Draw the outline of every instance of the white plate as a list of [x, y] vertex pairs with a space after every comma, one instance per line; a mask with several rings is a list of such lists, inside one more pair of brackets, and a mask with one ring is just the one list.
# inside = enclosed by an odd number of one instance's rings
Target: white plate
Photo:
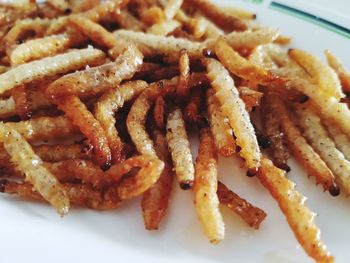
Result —
[[[113, 212], [99, 212], [74, 208], [69, 215], [62, 219], [47, 205], [22, 201], [12, 196], [2, 195], [0, 199], [0, 220], [1, 224], [0, 245], [1, 252], [0, 259], [1, 263], [16, 262], [61, 262], [119, 262], [123, 261], [134, 262], [202, 262], [312, 262], [305, 254], [297, 242], [284, 217], [275, 202], [255, 178], [247, 178], [239, 168], [239, 163], [231, 158], [220, 160], [220, 176], [223, 181], [243, 197], [265, 210], [268, 216], [258, 232], [248, 228], [240, 218], [228, 211], [224, 210], [224, 216], [226, 223], [226, 238], [220, 245], [210, 245], [203, 234], [195, 214], [192, 193], [174, 189], [169, 211], [158, 232], [145, 232], [140, 209], [140, 199], [127, 202], [118, 210]], [[350, 255], [348, 248], [350, 233], [350, 201], [343, 196], [335, 198], [323, 192], [320, 186], [316, 187], [313, 179], [308, 179], [304, 171], [291, 160], [292, 171], [288, 176], [297, 183], [298, 189], [308, 197], [308, 206], [318, 214], [317, 223], [322, 230], [322, 236], [338, 262], [350, 262]], [[270, 3], [265, 1], [261, 4], [247, 3], [255, 1], [238, 1], [234, 4], [257, 12], [258, 20], [268, 25], [279, 27], [284, 33], [293, 36], [293, 46], [307, 50], [321, 56], [324, 49], [329, 48], [342, 58], [350, 67], [349, 48], [349, 38], [330, 31], [319, 26], [268, 7]], [[344, 12], [350, 9], [349, 2], [341, 1], [347, 7]], [[229, 6], [230, 0], [218, 1]], [[337, 17], [331, 17], [333, 24], [337, 22]], [[308, 7], [308, 12], [312, 13], [312, 8]], [[289, 1], [279, 1], [285, 3]]]

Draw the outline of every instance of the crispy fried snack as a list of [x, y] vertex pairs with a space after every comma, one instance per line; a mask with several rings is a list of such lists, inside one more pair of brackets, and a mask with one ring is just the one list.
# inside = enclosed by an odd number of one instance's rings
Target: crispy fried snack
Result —
[[68, 1], [62, 0], [47, 0], [47, 3], [52, 6], [56, 9], [62, 12], [66, 12], [64, 11], [69, 10], [69, 6]]
[[200, 113], [203, 102], [203, 90], [198, 88], [191, 91], [190, 96], [189, 102], [187, 104], [185, 108], [184, 113], [185, 120], [194, 123], [198, 123], [201, 121], [202, 117]]
[[57, 80], [48, 87], [47, 92], [48, 96], [54, 99], [69, 95], [75, 95], [79, 97], [86, 96], [92, 97], [118, 85], [123, 80], [131, 78], [136, 71], [138, 70], [142, 63], [143, 55], [132, 45], [127, 48], [123, 54], [118, 57], [115, 61], [96, 67], [87, 69], [66, 75]]
[[272, 196], [277, 202], [280, 208], [285, 215], [287, 220], [297, 239], [307, 254], [318, 262], [333, 262], [334, 260], [331, 254], [328, 252], [326, 247], [322, 241], [320, 235], [320, 231], [314, 222], [315, 213], [309, 210], [305, 203], [306, 199], [304, 196], [295, 189], [295, 184], [286, 178], [284, 171], [275, 167], [271, 161], [263, 157], [261, 160], [262, 163], [257, 175], [262, 184], [267, 188]]
[[246, 166], [249, 170], [250, 175], [255, 173], [260, 165], [260, 151], [259, 147], [252, 123], [251, 123], [249, 115], [245, 108], [244, 102], [240, 99], [238, 91], [235, 87], [234, 82], [229, 73], [223, 66], [221, 63], [214, 59], [206, 59], [207, 75], [210, 80], [216, 96], [220, 103], [222, 112], [228, 119], [231, 127], [236, 137], [236, 143], [241, 149], [240, 154], [245, 160]]
[[[71, 203], [80, 206], [86, 207], [91, 209], [100, 210], [110, 210], [118, 208], [121, 202], [121, 201], [115, 191], [115, 187], [113, 186], [106, 190], [97, 190], [93, 188], [89, 185], [64, 183], [62, 187], [67, 194], [69, 198]], [[25, 199], [31, 199], [40, 201], [44, 201], [42, 196], [37, 192], [33, 190], [33, 186], [29, 183], [20, 183], [12, 182], [5, 180], [0, 180], [0, 191], [9, 194], [16, 194]]]
[[22, 120], [26, 120], [31, 118], [32, 116], [31, 106], [30, 95], [30, 90], [26, 89], [25, 85], [19, 85], [21, 86], [16, 86], [12, 91], [12, 97], [15, 104], [15, 107], [18, 114]]
[[325, 53], [329, 66], [335, 71], [338, 76], [340, 80], [343, 91], [344, 92], [350, 92], [350, 74], [348, 70], [347, 70], [339, 59], [328, 50], [326, 50]]
[[254, 90], [248, 87], [240, 86], [238, 89], [240, 96], [244, 102], [247, 111], [250, 112], [252, 111], [254, 107], [258, 107], [259, 106], [261, 102], [261, 98], [263, 97], [263, 93]]
[[163, 130], [165, 129], [165, 101], [163, 98], [163, 96], [158, 96], [155, 101], [155, 103], [153, 111], [153, 116], [156, 126], [157, 124], [158, 129]]
[[256, 14], [246, 10], [230, 6], [226, 6], [222, 8], [226, 11], [224, 12], [228, 13], [230, 15], [234, 16], [240, 19], [247, 19], [252, 20], [256, 19]]
[[209, 89], [207, 92], [207, 96], [206, 99], [208, 116], [211, 130], [214, 140], [217, 149], [220, 154], [227, 157], [232, 156], [235, 152], [236, 147], [232, 129], [229, 124], [228, 121], [220, 108], [220, 104], [214, 94], [215, 93], [213, 89]]
[[223, 29], [227, 31], [243, 31], [247, 29], [247, 28], [244, 22], [238, 18], [226, 12], [221, 8], [207, 0], [189, 0], [191, 1], [187, 1], [192, 5], [198, 10], [211, 20], [218, 26]]
[[170, 112], [167, 119], [166, 128], [166, 136], [170, 153], [172, 157], [175, 172], [181, 189], [186, 190], [191, 189], [193, 185], [194, 179], [194, 168], [192, 156], [190, 149], [190, 144], [188, 140], [186, 129], [181, 110], [177, 108]]
[[230, 209], [238, 215], [251, 227], [255, 229], [259, 229], [260, 225], [266, 217], [267, 215], [263, 210], [259, 208], [254, 206], [250, 203], [235, 193], [231, 190], [224, 184], [218, 180], [218, 186], [217, 193], [220, 203], [220, 204], [224, 205]]
[[147, 83], [143, 81], [133, 81], [125, 83], [116, 89], [111, 89], [102, 96], [97, 103], [95, 107], [95, 116], [98, 121], [101, 125], [108, 141], [108, 144], [111, 150], [112, 156], [112, 162], [117, 163], [123, 161], [124, 158], [122, 150], [123, 150], [123, 144], [116, 128], [115, 129], [116, 121], [114, 116], [117, 111], [122, 108], [125, 102], [133, 99], [137, 97], [141, 92], [147, 88]]
[[274, 165], [283, 170], [287, 172], [291, 170], [287, 163], [290, 156], [289, 151], [287, 147], [285, 139], [285, 135], [282, 130], [280, 120], [276, 115], [275, 103], [271, 102], [275, 99], [272, 97], [276, 95], [266, 92], [263, 97], [263, 100], [261, 104], [261, 121], [264, 132], [264, 134], [268, 137], [271, 142], [271, 144], [269, 148], [269, 152], [272, 158]]
[[174, 20], [169, 20], [171, 21], [164, 21], [158, 24], [155, 24], [148, 29], [147, 32], [148, 33], [154, 35], [166, 36], [167, 35], [172, 32], [181, 25], [178, 22]]
[[326, 119], [322, 119], [322, 122], [326, 127], [328, 131], [330, 136], [333, 140], [337, 147], [344, 155], [346, 159], [350, 160], [350, 141], [348, 136], [342, 132], [338, 126], [330, 121]]
[[179, 64], [179, 70], [180, 74], [178, 84], [177, 90], [177, 94], [180, 98], [184, 98], [188, 96], [189, 94], [189, 88], [188, 83], [189, 85], [190, 71], [190, 63], [188, 53], [185, 49], [180, 51]]
[[37, 146], [33, 146], [34, 151], [43, 161], [48, 162], [56, 162], [73, 159], [77, 159], [90, 160], [92, 159], [92, 156], [91, 151], [86, 150], [86, 146], [82, 144], [74, 143], [75, 144], [70, 144], [66, 145], [62, 144], [50, 145], [45, 145], [45, 144]]
[[194, 200], [198, 217], [202, 225], [204, 232], [212, 244], [216, 244], [223, 240], [225, 228], [222, 216], [219, 209], [219, 199], [217, 193], [217, 174], [218, 158], [215, 145], [214, 140], [209, 128], [202, 128], [200, 132], [200, 140], [198, 154], [195, 164]]
[[104, 131], [100, 123], [95, 118], [93, 115], [86, 107], [77, 96], [71, 95], [54, 100], [59, 108], [60, 109], [65, 112], [66, 116], [71, 120], [73, 124], [77, 126], [80, 130], [89, 140], [92, 146], [96, 162], [100, 165], [102, 169], [108, 169], [111, 165], [111, 150], [108, 144], [108, 140]]
[[20, 133], [5, 124], [1, 124], [0, 140], [4, 145], [4, 147], [11, 157], [11, 160], [14, 164], [17, 170], [18, 170], [25, 175], [25, 180], [33, 184], [34, 189], [40, 193], [55, 209], [62, 216], [68, 213], [70, 205], [69, 200], [65, 191], [61, 186], [57, 179], [44, 167], [41, 159], [34, 152], [29, 144]]
[[155, 150], [159, 159], [164, 162], [164, 169], [159, 179], [156, 183], [152, 185], [150, 189], [143, 194], [142, 205], [142, 210], [145, 227], [148, 230], [158, 230], [160, 223], [163, 218], [168, 207], [171, 192], [173, 177], [173, 168], [170, 154], [168, 150], [167, 142], [165, 136], [161, 133], [156, 130], [153, 132], [153, 136], [155, 143]]
[[324, 64], [320, 59], [313, 55], [304, 51], [296, 49], [291, 49], [288, 51], [288, 55], [302, 67], [311, 76], [312, 80], [322, 91], [330, 96], [334, 97], [338, 100], [345, 96], [342, 91], [340, 82], [335, 72], [329, 66]]
[[116, 22], [121, 28], [123, 28], [137, 32], [140, 32], [145, 31], [146, 26], [145, 26], [143, 22], [139, 20], [135, 17], [127, 10], [123, 10], [122, 12], [116, 12], [114, 15]]
[[40, 59], [60, 53], [66, 49], [78, 46], [84, 42], [85, 38], [78, 32], [72, 32], [68, 31], [68, 32], [61, 34], [46, 36], [44, 37], [26, 41], [26, 42], [17, 46], [11, 51], [9, 55], [10, 61], [12, 66], [16, 66], [31, 61]]
[[269, 97], [269, 101], [273, 106], [275, 117], [279, 120], [281, 127], [287, 141], [288, 147], [293, 155], [305, 168], [309, 176], [314, 176], [316, 180], [317, 184], [322, 184], [324, 191], [328, 190], [332, 196], [336, 196], [340, 194], [340, 190], [336, 182], [333, 174], [326, 164], [317, 153], [310, 145], [302, 135], [297, 127], [292, 120], [288, 111], [283, 101], [279, 98], [277, 94], [270, 93]]
[[342, 152], [337, 149], [335, 144], [329, 137], [326, 130], [323, 126], [319, 117], [313, 110], [309, 105], [298, 105], [296, 109], [298, 116], [299, 124], [302, 128], [305, 136], [308, 140], [312, 146], [326, 163], [331, 170], [334, 174], [338, 182], [342, 187], [348, 195], [350, 192], [350, 161], [345, 158]]
[[163, 5], [164, 9], [164, 15], [167, 21], [168, 20], [172, 20], [180, 9], [184, 1], [182, 0], [170, 0], [168, 1], [162, 0], [159, 2]]
[[16, 67], [0, 75], [0, 83], [2, 84], [0, 88], [0, 94], [4, 93], [5, 91], [9, 90], [18, 85], [24, 84], [45, 77], [53, 76], [57, 74], [64, 73], [68, 71], [79, 69], [87, 64], [93, 65], [100, 64], [104, 58], [104, 53], [99, 50], [91, 48], [87, 48], [81, 50], [71, 51], [67, 53], [45, 58], [25, 64]]

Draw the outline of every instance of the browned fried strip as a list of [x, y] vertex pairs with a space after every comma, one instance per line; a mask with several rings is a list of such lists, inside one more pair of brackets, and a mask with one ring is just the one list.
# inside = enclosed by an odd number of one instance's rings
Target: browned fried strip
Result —
[[165, 102], [162, 96], [158, 96], [155, 101], [155, 103], [153, 111], [153, 116], [158, 129], [163, 130], [165, 129]]
[[200, 112], [204, 97], [203, 90], [199, 88], [191, 91], [189, 99], [189, 101], [186, 106], [184, 112], [184, 116], [186, 120], [193, 123], [197, 123], [201, 120], [201, 116]]
[[12, 90], [12, 97], [15, 103], [15, 107], [18, 115], [19, 115], [22, 120], [27, 120], [31, 118], [32, 116], [30, 96], [30, 92], [26, 87], [25, 85], [21, 85], [16, 87]]
[[183, 98], [188, 96], [189, 94], [189, 88], [188, 83], [189, 85], [190, 69], [190, 63], [188, 53], [185, 49], [180, 51], [179, 64], [179, 70], [180, 74], [178, 82], [177, 93], [178, 96]]

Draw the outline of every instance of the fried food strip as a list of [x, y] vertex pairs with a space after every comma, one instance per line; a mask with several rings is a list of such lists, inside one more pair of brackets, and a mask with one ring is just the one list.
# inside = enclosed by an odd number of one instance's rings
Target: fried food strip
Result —
[[184, 114], [185, 120], [186, 120], [193, 123], [197, 123], [201, 121], [201, 116], [200, 112], [203, 101], [203, 91], [200, 89], [195, 89], [191, 91], [190, 96], [189, 102], [187, 104], [184, 110]]
[[164, 15], [167, 21], [168, 20], [172, 20], [180, 9], [184, 1], [182, 0], [171, 0], [165, 1], [167, 0], [162, 0], [159, 2], [163, 5], [164, 9]]
[[336, 177], [337, 181], [342, 187], [348, 195], [350, 192], [350, 161], [345, 158], [342, 152], [337, 149], [335, 144], [329, 137], [326, 129], [322, 126], [321, 121], [318, 115], [314, 112], [312, 108], [306, 105], [301, 105], [296, 108], [300, 127], [302, 127], [304, 135], [312, 146], [318, 153], [328, 166]]
[[72, 159], [76, 159], [91, 160], [92, 156], [91, 151], [87, 151], [85, 148], [87, 147], [82, 144], [80, 144], [74, 143], [76, 144], [65, 145], [61, 144], [53, 145], [45, 145], [33, 146], [34, 151], [43, 161], [48, 162], [56, 162], [68, 160]]
[[129, 11], [125, 10], [121, 11], [123, 12], [118, 12], [114, 14], [115, 19], [117, 24], [122, 28], [138, 32], [141, 32], [145, 30], [145, 26], [142, 22], [132, 15]]
[[201, 57], [202, 53], [202, 49], [206, 46], [202, 43], [195, 42], [184, 39], [175, 38], [171, 36], [167, 37], [163, 36], [152, 35], [141, 32], [135, 32], [127, 30], [118, 30], [113, 33], [117, 39], [123, 38], [127, 41], [134, 42], [140, 50], [146, 57], [155, 55], [160, 54], [170, 55], [178, 52], [183, 49], [186, 49], [191, 57]]
[[178, 67], [172, 66], [168, 66], [170, 67], [164, 67], [156, 70], [146, 78], [150, 81], [153, 82], [159, 81], [165, 79], [170, 79], [174, 77], [179, 75], [179, 71]]
[[280, 208], [285, 215], [288, 222], [296, 238], [304, 249], [307, 254], [318, 262], [334, 262], [332, 255], [328, 252], [326, 247], [322, 241], [320, 235], [320, 231], [314, 222], [315, 213], [314, 213], [305, 205], [306, 198], [296, 190], [295, 183], [287, 179], [284, 171], [275, 167], [271, 161], [263, 157], [261, 166], [259, 169], [257, 176], [261, 182], [269, 191], [272, 196], [277, 202]]
[[292, 49], [288, 51], [288, 55], [302, 67], [308, 72], [314, 82], [322, 91], [330, 96], [334, 97], [338, 100], [345, 96], [342, 91], [340, 82], [335, 72], [329, 66], [324, 64], [320, 59], [313, 55], [304, 51], [296, 49]]
[[151, 186], [151, 188], [144, 193], [141, 205], [145, 227], [148, 230], [155, 230], [159, 229], [160, 222], [164, 218], [169, 202], [171, 191], [173, 179], [173, 168], [170, 153], [169, 153], [166, 139], [164, 135], [158, 131], [154, 131], [153, 136], [155, 143], [155, 150], [159, 159], [164, 162], [164, 169], [159, 179], [156, 183]]
[[123, 143], [120, 137], [119, 137], [117, 129], [115, 128], [116, 120], [114, 116], [117, 111], [123, 107], [124, 103], [131, 100], [135, 98], [144, 90], [148, 87], [147, 83], [143, 81], [133, 81], [125, 83], [116, 89], [111, 89], [104, 94], [98, 101], [95, 107], [95, 116], [97, 120], [101, 125], [105, 133], [112, 155], [112, 162], [117, 163], [123, 161], [124, 157], [122, 152], [123, 148]]
[[189, 88], [188, 84], [190, 75], [190, 62], [187, 50], [182, 50], [180, 51], [179, 64], [179, 70], [180, 74], [178, 84], [177, 90], [177, 94], [178, 96], [183, 98], [188, 96], [189, 94]]
[[75, 70], [87, 65], [95, 65], [101, 63], [105, 56], [103, 52], [99, 50], [91, 48], [81, 49], [82, 50], [71, 51], [67, 53], [45, 58], [15, 67], [8, 71], [0, 75], [0, 94], [4, 93], [5, 91], [9, 90], [18, 85], [25, 84], [44, 77], [54, 76], [54, 75], [67, 72], [73, 70]]
[[[119, 198], [115, 193], [115, 188], [113, 187], [104, 191], [93, 189], [90, 185], [65, 183], [61, 185], [67, 194], [72, 204], [97, 210], [110, 210], [118, 208], [121, 202]], [[0, 180], [0, 191], [9, 194], [16, 194], [25, 199], [29, 199], [41, 201], [44, 201], [42, 196], [40, 194], [33, 190], [33, 186], [28, 183], [20, 183], [12, 182], [5, 180]]]
[[222, 9], [216, 5], [207, 0], [189, 0], [190, 4], [192, 5], [212, 21], [218, 26], [223, 29], [227, 31], [243, 31], [247, 29], [247, 27], [243, 21], [236, 17], [231, 14], [229, 14]]
[[87, 69], [66, 75], [57, 80], [48, 87], [47, 94], [53, 99], [69, 95], [75, 95], [79, 97], [85, 96], [92, 97], [118, 85], [122, 81], [126, 79], [130, 79], [133, 75], [141, 66], [143, 58], [142, 54], [132, 45], [127, 48], [123, 54], [117, 57], [115, 61], [96, 67]]
[[342, 132], [338, 126], [331, 121], [326, 119], [323, 119], [322, 121], [325, 125], [330, 135], [337, 147], [344, 155], [347, 160], [350, 160], [350, 141], [347, 135]]
[[12, 91], [12, 97], [14, 101], [16, 110], [21, 119], [24, 120], [30, 119], [32, 116], [31, 106], [30, 95], [30, 91], [26, 89], [25, 85], [19, 85], [21, 86], [16, 86]]
[[16, 122], [7, 122], [6, 126], [17, 131], [27, 140], [31, 142], [46, 140], [54, 138], [60, 138], [65, 137], [72, 134], [77, 133], [77, 130], [67, 118], [63, 116], [57, 117], [36, 117], [26, 121]]
[[342, 88], [344, 92], [350, 92], [350, 75], [349, 71], [345, 68], [341, 61], [333, 54], [328, 50], [326, 50], [325, 53], [326, 58], [329, 65], [336, 73], [338, 76], [340, 80]]
[[47, 0], [47, 3], [52, 6], [56, 9], [62, 12], [66, 12], [64, 11], [69, 10], [69, 5], [68, 1], [64, 0]]
[[252, 111], [254, 107], [256, 107], [260, 105], [261, 98], [263, 97], [263, 93], [256, 91], [248, 87], [240, 86], [238, 89], [240, 96], [244, 102], [247, 111], [250, 112]]
[[158, 96], [155, 101], [155, 103], [153, 111], [153, 115], [155, 122], [155, 123], [158, 128], [158, 129], [163, 130], [165, 129], [165, 102], [162, 96]]
[[89, 140], [93, 148], [94, 155], [96, 162], [100, 165], [102, 169], [108, 169], [111, 165], [111, 150], [108, 144], [108, 140], [102, 127], [99, 121], [97, 121], [93, 115], [86, 107], [77, 96], [72, 95], [63, 97], [55, 101], [59, 109], [65, 112], [66, 116], [71, 120], [73, 124], [77, 126], [80, 130]]
[[148, 8], [141, 8], [140, 17], [140, 18], [146, 25], [151, 26], [151, 25], [161, 23], [166, 19], [163, 11], [160, 7], [156, 6], [152, 6]]
[[216, 43], [215, 48], [215, 52], [220, 61], [231, 73], [240, 77], [258, 84], [270, 83], [276, 79], [271, 73], [266, 71], [262, 68], [252, 63], [248, 60], [242, 57], [239, 53], [232, 49], [229, 45], [224, 39], [220, 38]]
[[164, 21], [159, 24], [155, 24], [147, 30], [147, 33], [155, 35], [158, 35], [165, 36], [172, 32], [181, 25], [178, 22], [174, 20], [169, 20], [171, 21]]
[[192, 156], [190, 149], [190, 144], [188, 139], [184, 121], [181, 110], [177, 108], [170, 112], [167, 119], [166, 128], [166, 136], [170, 153], [172, 157], [175, 172], [181, 189], [186, 190], [191, 189], [193, 185], [194, 179], [194, 168]]
[[244, 102], [240, 99], [239, 93], [235, 86], [234, 82], [229, 73], [220, 62], [214, 59], [206, 59], [205, 61], [207, 69], [207, 75], [215, 92], [215, 95], [220, 103], [222, 112], [228, 119], [231, 127], [236, 137], [236, 143], [241, 149], [240, 154], [245, 160], [246, 167], [249, 169], [249, 174], [254, 174], [260, 165], [260, 151], [259, 147], [252, 123], [251, 123], [249, 115], [245, 108]]
[[284, 132], [281, 129], [281, 124], [280, 119], [276, 116], [276, 112], [275, 105], [272, 101], [274, 100], [272, 93], [266, 92], [263, 97], [261, 105], [261, 121], [264, 132], [265, 135], [269, 138], [272, 143], [269, 148], [269, 152], [272, 158], [274, 165], [283, 170], [287, 172], [291, 170], [287, 163], [290, 156], [289, 151], [286, 144]]
[[291, 118], [287, 109], [283, 101], [279, 97], [279, 96], [273, 93], [270, 93], [269, 98], [269, 102], [273, 105], [275, 117], [278, 118], [283, 132], [287, 141], [288, 147], [293, 155], [305, 168], [309, 176], [314, 176], [317, 184], [321, 184], [324, 190], [329, 192], [331, 195], [336, 196], [340, 194], [340, 190], [337, 184], [336, 184], [334, 176], [332, 172], [321, 158], [318, 153], [314, 150], [302, 135], [300, 131]]
[[94, 8], [100, 4], [101, 4], [99, 0], [78, 0], [70, 3], [71, 5], [72, 13], [76, 13], [85, 12], [89, 10]]
[[213, 89], [208, 89], [206, 96], [207, 109], [210, 126], [216, 147], [221, 155], [228, 157], [228, 156], [232, 156], [235, 152], [236, 147], [232, 129], [229, 124], [225, 116], [220, 108], [220, 104], [214, 94], [215, 93]]
[[231, 190], [224, 184], [218, 180], [218, 186], [217, 193], [220, 203], [220, 204], [224, 205], [241, 217], [249, 226], [255, 229], [259, 229], [260, 225], [267, 215], [263, 210], [253, 205], [235, 193]]
[[60, 53], [68, 48], [75, 47], [83, 43], [85, 39], [79, 32], [69, 32], [61, 34], [46, 36], [44, 37], [26, 41], [26, 42], [15, 47], [11, 52], [9, 56], [10, 60], [12, 66], [16, 66], [25, 63], [29, 61], [40, 59]]
[[125, 7], [128, 2], [128, 0], [109, 0], [101, 3], [92, 9], [89, 10], [84, 13], [84, 17], [92, 21], [99, 21], [106, 17], [110, 14], [120, 11], [120, 9]]
[[204, 232], [212, 244], [217, 244], [224, 239], [225, 226], [219, 207], [220, 202], [217, 193], [217, 174], [218, 158], [213, 137], [209, 128], [202, 128], [200, 132], [200, 140], [198, 154], [195, 164], [195, 173], [194, 192], [197, 215], [202, 225]]
[[54, 175], [49, 172], [43, 165], [43, 163], [39, 156], [36, 155], [30, 145], [20, 133], [5, 124], [1, 124], [0, 140], [4, 145], [4, 147], [11, 157], [11, 162], [13, 162], [17, 170], [24, 174], [25, 174], [25, 180], [33, 185], [34, 189], [40, 193], [55, 209], [62, 216], [68, 213], [70, 205], [68, 196]]
[[246, 10], [230, 6], [226, 6], [222, 8], [226, 11], [224, 12], [228, 13], [230, 15], [234, 16], [240, 19], [245, 19], [252, 20], [256, 19], [256, 14]]

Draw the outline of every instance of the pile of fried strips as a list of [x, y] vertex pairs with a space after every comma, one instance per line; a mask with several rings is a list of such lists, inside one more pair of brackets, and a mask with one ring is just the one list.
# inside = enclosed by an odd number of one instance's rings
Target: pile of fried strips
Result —
[[[219, 205], [224, 205], [243, 218], [250, 227], [257, 229], [266, 216], [265, 212], [239, 196], [218, 180], [218, 156], [238, 156], [248, 176], [257, 178], [277, 202], [295, 235], [307, 254], [319, 262], [333, 262], [333, 258], [321, 240], [320, 232], [314, 221], [315, 214], [305, 204], [306, 199], [286, 176], [290, 169], [287, 162], [291, 154], [320, 185], [333, 196], [350, 192], [350, 111], [348, 107], [350, 88], [350, 75], [337, 57], [329, 51], [325, 51], [327, 63], [305, 51], [287, 48], [291, 39], [275, 29], [256, 23], [256, 14], [233, 7], [220, 7], [206, 0], [70, 0], [49, 0], [40, 3], [30, 0], [13, 0], [0, 4], [0, 140], [1, 192], [50, 203], [61, 216], [69, 212], [70, 204], [101, 210], [117, 209], [125, 200], [142, 195], [142, 212], [146, 230], [157, 230], [167, 208], [175, 176], [180, 189], [193, 191], [196, 212], [205, 234], [211, 243], [219, 243], [224, 237], [225, 228]], [[199, 138], [198, 156], [194, 160], [190, 150], [189, 129]]]

